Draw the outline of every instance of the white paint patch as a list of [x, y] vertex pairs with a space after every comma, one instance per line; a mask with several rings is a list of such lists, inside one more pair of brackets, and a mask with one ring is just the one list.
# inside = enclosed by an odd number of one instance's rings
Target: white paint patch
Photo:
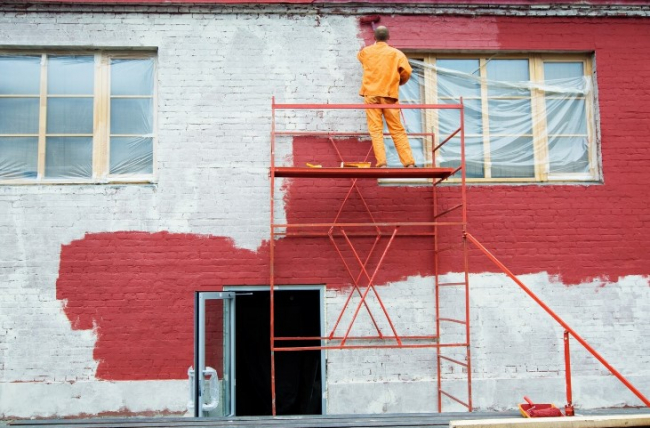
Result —
[[91, 381], [92, 382], [50, 383], [41, 382], [15, 383], [0, 383], [0, 418], [12, 418], [48, 417], [70, 415], [97, 415], [103, 413], [143, 413], [147, 412], [159, 414], [170, 413], [180, 414], [186, 411], [188, 381], [153, 381], [121, 382]]
[[[476, 410], [515, 410], [526, 394], [538, 401], [565, 405], [565, 377], [563, 329], [511, 280], [502, 274], [475, 274], [470, 276], [471, 345], [473, 404]], [[598, 281], [567, 287], [545, 273], [520, 276], [521, 280], [595, 349], [646, 396], [650, 395], [650, 344], [642, 339], [642, 333], [650, 327], [650, 290], [647, 277], [629, 276], [603, 286]], [[328, 351], [328, 411], [332, 413], [401, 412], [437, 412], [437, 375], [435, 349], [417, 350], [374, 350]], [[570, 340], [574, 400], [577, 409], [642, 405], [641, 401], [574, 340]], [[414, 277], [402, 282], [378, 287], [379, 293], [396, 313], [396, 319], [406, 316], [416, 331], [422, 332], [431, 328], [435, 314], [432, 278]], [[456, 365], [444, 363], [442, 373], [443, 389], [462, 400], [467, 400], [467, 373]], [[446, 287], [441, 293], [441, 317], [464, 319], [464, 292]], [[347, 292], [327, 291], [327, 319], [331, 327], [343, 305]], [[441, 343], [463, 341], [463, 328], [452, 326], [442, 330]], [[465, 411], [464, 407], [444, 397], [442, 411]], [[354, 327], [360, 333], [372, 333], [372, 325], [367, 317], [363, 323]], [[459, 349], [445, 351], [444, 355], [463, 361], [466, 354]], [[445, 275], [443, 282], [462, 282], [462, 273]]]

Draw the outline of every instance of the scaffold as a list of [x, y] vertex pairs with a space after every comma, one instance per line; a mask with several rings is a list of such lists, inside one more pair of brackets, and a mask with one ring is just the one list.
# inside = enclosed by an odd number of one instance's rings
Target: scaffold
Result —
[[[277, 128], [276, 115], [279, 111], [365, 110], [370, 106], [363, 104], [277, 104], [273, 98], [272, 107], [270, 177], [270, 310], [272, 411], [276, 415], [275, 352], [377, 348], [435, 348], [437, 367], [437, 391], [438, 411], [442, 412], [444, 396], [472, 411], [468, 261], [466, 232], [467, 228], [464, 112], [462, 100], [457, 104], [401, 104], [400, 109], [437, 110], [454, 110], [458, 112], [458, 127], [436, 144], [436, 135], [432, 132], [409, 133], [409, 137], [416, 137], [428, 140], [431, 153], [427, 164], [417, 168], [359, 168], [343, 167], [345, 159], [337, 140], [368, 138], [368, 134], [362, 132], [290, 130]], [[321, 236], [332, 244], [351, 280], [351, 287], [334, 325], [327, 335], [320, 337], [276, 337], [275, 332], [274, 290], [276, 285], [275, 241], [280, 237], [307, 237]], [[430, 237], [434, 256], [432, 261], [435, 280], [435, 329], [430, 335], [410, 335], [401, 333], [396, 329], [389, 312], [374, 284], [378, 272], [396, 238], [405, 236]], [[324, 178], [351, 179], [350, 186], [341, 201], [340, 207], [331, 222], [309, 223], [275, 222], [276, 178]], [[431, 188], [433, 204], [430, 221], [409, 222], [380, 221], [370, 208], [357, 184], [359, 179], [427, 179]], [[324, 167], [280, 166], [276, 165], [276, 144], [279, 137], [316, 137], [331, 143], [341, 166]], [[441, 251], [438, 235], [439, 227], [458, 226], [464, 267], [464, 280], [457, 282], [442, 282], [439, 255]], [[467, 385], [467, 399], [462, 399], [443, 389], [442, 362], [461, 366], [466, 375]], [[448, 287], [460, 287], [464, 292], [464, 318], [440, 317], [440, 291]], [[437, 205], [439, 184], [458, 176], [459, 204], [441, 211]], [[360, 197], [369, 222], [341, 222], [341, 213], [353, 192]], [[440, 149], [452, 140], [460, 143], [460, 159], [457, 167], [436, 167], [436, 155]], [[352, 328], [362, 308], [368, 313], [376, 334], [368, 336], [352, 335]], [[464, 339], [459, 341], [445, 342], [441, 336], [442, 323], [453, 323], [464, 327]], [[385, 334], [379, 326], [367, 302], [370, 293], [377, 300], [391, 333]], [[369, 253], [364, 259], [355, 249], [353, 239], [360, 236], [376, 238]], [[368, 261], [384, 237], [388, 240], [373, 271], [368, 271]], [[352, 319], [338, 334], [344, 316], [354, 296], [358, 298]], [[360, 271], [356, 276], [342, 254], [343, 246], [352, 253]], [[305, 340], [320, 341], [318, 346], [278, 346], [280, 342], [301, 341]], [[444, 349], [462, 349], [464, 361], [444, 355]], [[446, 217], [460, 209], [460, 218], [447, 221]], [[364, 162], [368, 162], [372, 149], [369, 143]], [[395, 108], [390, 105], [373, 105], [372, 108]], [[360, 228], [370, 231], [353, 233], [349, 230]], [[335, 235], [343, 239], [344, 244], [336, 243]]]
[[[459, 119], [458, 126], [447, 135], [437, 137], [433, 132], [409, 133], [410, 137], [429, 139], [430, 158], [423, 168], [343, 168], [344, 158], [336, 139], [347, 138], [359, 139], [368, 138], [368, 133], [358, 132], [307, 131], [276, 128], [276, 112], [284, 111], [364, 110], [370, 108], [394, 108], [394, 105], [340, 104], [279, 104], [272, 100], [272, 110], [270, 168], [270, 332], [272, 413], [276, 416], [275, 370], [275, 352], [384, 348], [435, 348], [437, 371], [437, 412], [443, 412], [443, 396], [472, 411], [472, 370], [470, 346], [470, 325], [469, 244], [478, 249], [555, 321], [564, 329], [562, 338], [565, 369], [566, 401], [565, 416], [574, 415], [571, 374], [570, 340], [571, 336], [646, 406], [650, 408], [650, 401], [571, 327], [520, 280], [467, 230], [467, 210], [465, 132], [463, 102], [461, 97], [458, 104], [400, 104], [399, 109], [442, 110], [457, 110]], [[274, 292], [276, 284], [275, 263], [275, 240], [280, 237], [307, 237], [325, 237], [334, 247], [351, 279], [348, 295], [333, 327], [326, 336], [318, 337], [275, 337], [275, 328]], [[435, 283], [435, 333], [428, 335], [405, 335], [398, 332], [374, 284], [377, 273], [397, 236], [430, 237], [433, 248], [433, 268]], [[308, 223], [276, 223], [274, 211], [276, 178], [313, 178], [350, 179], [351, 183], [332, 222]], [[377, 220], [356, 183], [361, 179], [427, 179], [432, 191], [431, 221], [419, 222], [387, 222]], [[316, 137], [327, 140], [333, 147], [341, 166], [320, 167], [276, 166], [276, 139], [281, 137]], [[443, 282], [440, 254], [450, 248], [440, 248], [439, 231], [447, 226], [459, 226], [463, 266], [463, 281]], [[460, 366], [467, 375], [467, 397], [464, 401], [443, 388], [442, 362]], [[441, 317], [440, 292], [448, 288], [461, 288], [464, 292], [464, 319]], [[370, 253], [374, 252], [380, 240], [385, 237], [388, 241], [373, 272], [367, 272], [369, 254], [364, 261], [355, 249], [352, 239], [359, 236], [376, 237]], [[370, 222], [340, 222], [340, 214], [353, 191], [359, 196]], [[440, 149], [454, 138], [460, 144], [458, 164], [455, 168], [437, 167], [436, 157]], [[459, 192], [459, 203], [441, 211], [438, 202], [438, 187], [451, 178], [455, 179], [453, 188]], [[362, 308], [366, 310], [377, 333], [371, 336], [356, 336], [351, 334], [352, 327]], [[367, 303], [367, 298], [371, 292], [378, 302], [392, 331], [385, 335], [378, 325]], [[464, 341], [444, 342], [441, 332], [443, 322], [464, 326]], [[334, 239], [335, 235], [343, 238], [361, 270], [356, 277], [342, 255], [342, 247]], [[359, 297], [354, 314], [343, 335], [336, 333], [353, 296]], [[319, 346], [277, 346], [281, 343], [301, 340], [321, 341]], [[463, 349], [465, 357], [464, 361], [444, 355], [444, 351], [449, 349]], [[373, 228], [375, 232], [347, 233], [347, 228]], [[443, 221], [450, 213], [460, 211], [460, 219]], [[369, 144], [364, 163], [370, 158], [372, 149]], [[390, 228], [390, 232], [384, 232], [380, 228]]]

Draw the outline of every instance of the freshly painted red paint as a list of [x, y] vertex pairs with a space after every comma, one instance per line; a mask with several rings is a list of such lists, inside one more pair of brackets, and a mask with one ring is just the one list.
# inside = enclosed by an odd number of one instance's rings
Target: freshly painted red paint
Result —
[[[650, 247], [649, 195], [645, 178], [650, 178], [650, 146], [647, 142], [650, 101], [650, 63], [645, 56], [650, 38], [650, 26], [642, 19], [404, 17], [382, 17], [381, 23], [392, 29], [392, 43], [399, 48], [442, 50], [584, 51], [596, 54], [604, 184], [578, 185], [477, 185], [468, 187], [470, 231], [516, 274], [547, 272], [567, 286], [592, 280], [613, 281], [624, 275], [648, 275]], [[225, 285], [259, 285], [268, 283], [268, 241], [254, 251], [239, 249], [228, 238], [187, 234], [122, 232], [91, 234], [62, 248], [57, 298], [66, 300], [65, 311], [75, 329], [96, 329], [98, 338], [94, 356], [99, 362], [97, 377], [105, 379], [184, 379], [192, 356], [193, 290], [219, 290]], [[276, 248], [277, 284], [324, 284], [334, 288], [346, 288], [351, 282], [332, 246], [323, 238], [291, 238], [279, 239]], [[286, 188], [286, 209], [288, 220], [314, 223], [331, 221], [347, 188], [349, 180], [294, 179]], [[372, 179], [358, 182], [379, 220], [430, 220], [431, 193], [429, 188], [378, 187]], [[380, 285], [414, 275], [432, 275], [431, 243], [428, 239], [403, 237], [396, 241], [376, 282]], [[297, 139], [293, 144], [296, 163], [334, 160], [333, 152], [326, 142]], [[354, 198], [344, 211], [343, 221], [367, 221], [367, 217], [359, 200]], [[472, 272], [495, 271], [494, 266], [474, 250], [469, 264]], [[462, 271], [460, 253], [445, 253], [441, 268], [446, 271]], [[456, 204], [458, 187], [442, 188], [441, 205], [450, 207]], [[458, 230], [443, 230], [443, 241], [457, 242], [460, 234]], [[371, 238], [354, 240], [360, 251], [369, 249]], [[361, 150], [345, 160], [360, 160]], [[345, 252], [348, 262], [354, 262], [349, 251]], [[362, 28], [366, 39], [370, 32]]]

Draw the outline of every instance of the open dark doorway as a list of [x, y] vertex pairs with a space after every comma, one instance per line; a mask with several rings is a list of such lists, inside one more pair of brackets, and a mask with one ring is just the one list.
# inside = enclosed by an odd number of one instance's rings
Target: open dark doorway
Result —
[[[237, 416], [271, 415], [270, 342], [270, 291], [254, 291], [249, 294], [238, 295], [236, 299], [236, 317], [235, 326], [236, 352], [235, 356], [236, 376], [236, 412]], [[276, 409], [278, 415], [293, 415], [322, 414], [321, 351], [316, 351], [275, 352], [276, 372]], [[279, 290], [274, 292], [275, 300], [275, 336], [294, 336], [321, 337], [320, 290]], [[293, 341], [284, 342], [284, 346], [319, 346], [320, 341]]]

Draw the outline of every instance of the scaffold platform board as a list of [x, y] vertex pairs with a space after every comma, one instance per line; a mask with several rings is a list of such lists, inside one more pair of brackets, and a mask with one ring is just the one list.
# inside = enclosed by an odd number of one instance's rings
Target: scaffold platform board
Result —
[[424, 179], [429, 178], [446, 179], [455, 173], [457, 169], [451, 168], [361, 168], [329, 167], [316, 168], [307, 167], [274, 167], [274, 177], [290, 177], [294, 178], [299, 177], [324, 178], [403, 178]]

